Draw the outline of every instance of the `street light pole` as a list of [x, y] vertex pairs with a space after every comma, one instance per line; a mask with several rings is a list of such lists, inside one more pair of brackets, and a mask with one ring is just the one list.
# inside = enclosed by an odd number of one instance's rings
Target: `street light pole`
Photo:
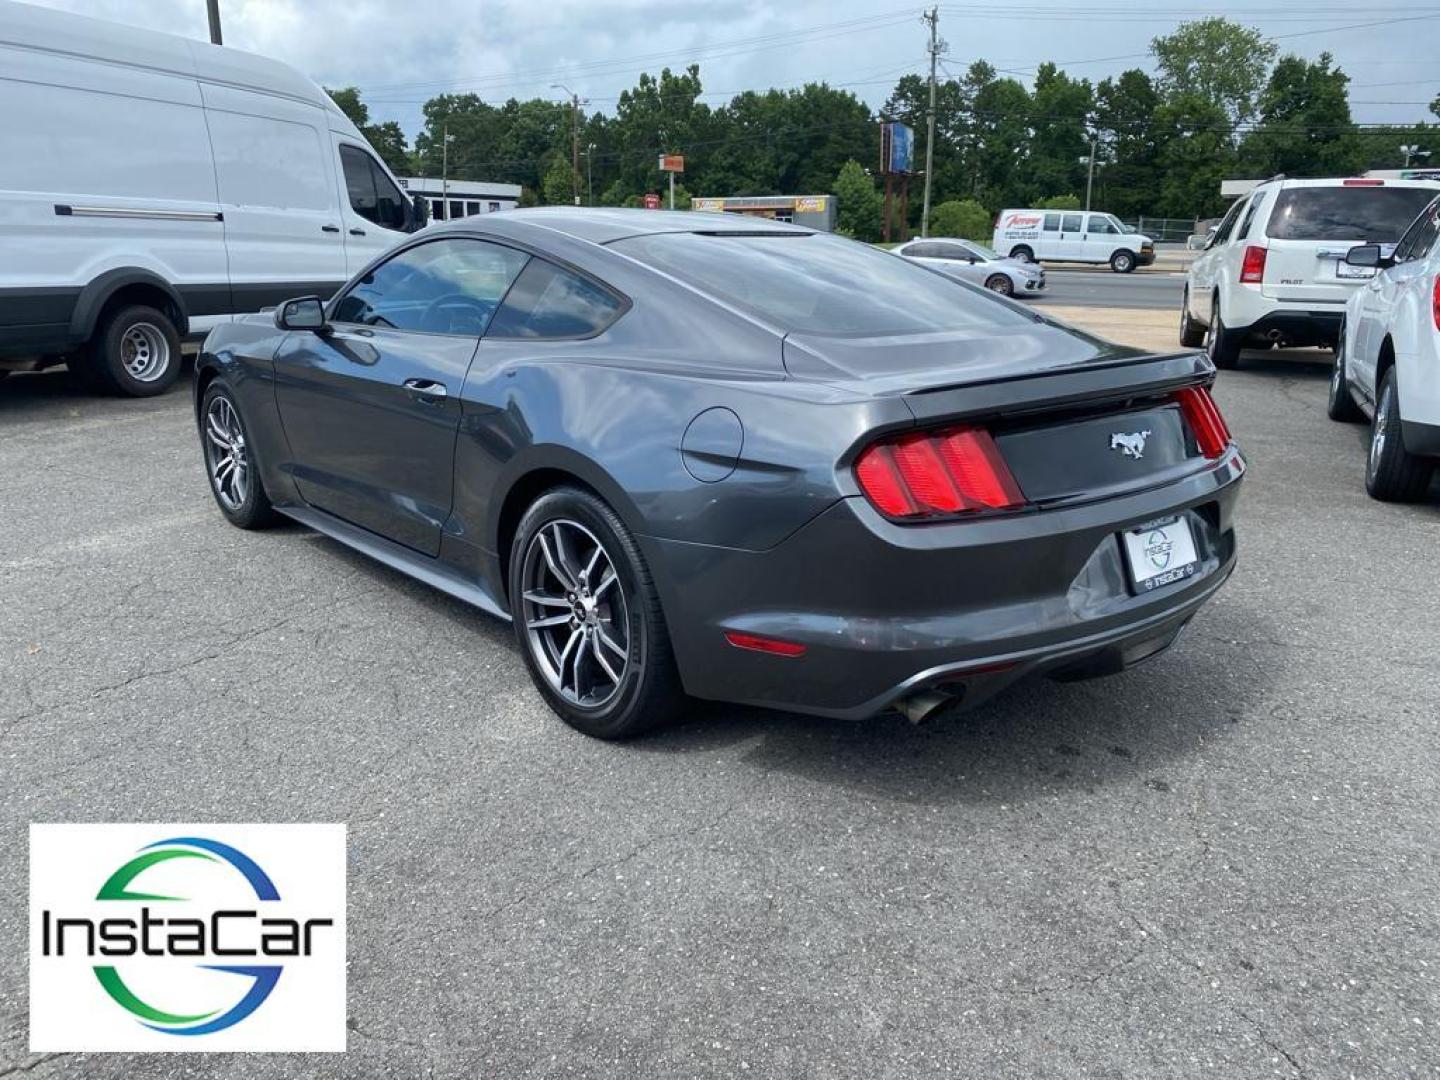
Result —
[[207, 11], [209, 26], [210, 42], [215, 45], [223, 45], [219, 8], [219, 0], [207, 0]]
[[592, 142], [587, 144], [586, 156], [587, 164], [587, 205], [593, 206], [593, 153], [596, 148], [596, 144]]
[[1096, 139], [1092, 138], [1090, 144], [1090, 153], [1087, 160], [1088, 165], [1085, 204], [1085, 209], [1088, 213], [1091, 208], [1091, 200], [1095, 162], [1095, 158], [1097, 147]]
[[936, 83], [936, 71], [939, 55], [944, 47], [938, 36], [938, 7], [933, 7], [921, 17], [929, 25], [930, 39], [927, 47], [930, 58], [929, 87], [929, 105], [927, 117], [927, 135], [921, 230], [921, 238], [927, 237], [930, 215], [933, 166], [933, 153], [935, 137], [937, 88]]

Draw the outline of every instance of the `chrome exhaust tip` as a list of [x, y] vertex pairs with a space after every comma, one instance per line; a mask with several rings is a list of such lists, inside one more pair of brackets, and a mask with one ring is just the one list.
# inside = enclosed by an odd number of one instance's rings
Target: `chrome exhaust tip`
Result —
[[919, 726], [929, 722], [948, 707], [957, 704], [963, 694], [959, 695], [932, 689], [922, 691], [898, 702], [895, 707], [900, 712], [914, 725]]

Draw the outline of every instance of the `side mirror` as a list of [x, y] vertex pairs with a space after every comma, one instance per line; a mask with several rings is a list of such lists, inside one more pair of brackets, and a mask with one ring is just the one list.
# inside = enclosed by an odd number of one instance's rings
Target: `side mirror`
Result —
[[410, 219], [407, 224], [406, 232], [415, 232], [425, 227], [429, 221], [430, 200], [422, 194], [416, 193], [411, 195], [410, 206]]
[[1392, 264], [1382, 256], [1380, 245], [1376, 244], [1364, 244], [1352, 247], [1347, 252], [1344, 260], [1349, 266], [1379, 268]]
[[279, 305], [275, 314], [275, 323], [278, 328], [289, 331], [310, 331], [323, 335], [331, 330], [326, 318], [322, 301], [318, 296], [307, 296], [286, 301]]
[[1218, 235], [1218, 226], [1210, 226], [1206, 231], [1205, 237], [1202, 250], [1207, 250], [1213, 246]]

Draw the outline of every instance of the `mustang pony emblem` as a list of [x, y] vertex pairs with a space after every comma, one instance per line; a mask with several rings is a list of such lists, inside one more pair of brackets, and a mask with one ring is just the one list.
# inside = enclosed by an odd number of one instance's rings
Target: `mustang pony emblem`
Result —
[[1137, 459], [1142, 459], [1146, 441], [1151, 433], [1148, 429], [1140, 432], [1128, 433], [1112, 433], [1110, 440], [1110, 449], [1120, 449], [1124, 455]]

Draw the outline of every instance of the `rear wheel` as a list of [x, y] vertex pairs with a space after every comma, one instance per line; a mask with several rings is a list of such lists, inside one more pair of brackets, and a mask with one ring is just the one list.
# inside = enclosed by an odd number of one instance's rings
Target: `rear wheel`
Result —
[[1345, 339], [1343, 328], [1335, 349], [1327, 402], [1327, 414], [1333, 421], [1349, 423], [1359, 422], [1364, 417], [1354, 400], [1348, 385], [1345, 358]]
[[1197, 348], [1205, 345], [1205, 328], [1194, 321], [1191, 317], [1189, 307], [1188, 290], [1182, 300], [1179, 341], [1182, 346], [1188, 348]]
[[585, 734], [604, 739], [628, 738], [673, 719], [685, 702], [664, 618], [651, 574], [631, 534], [613, 510], [589, 492], [565, 486], [544, 494], [527, 510], [518, 527], [510, 558], [509, 589], [515, 632], [530, 674], [547, 703], [564, 721]]
[[169, 318], [159, 310], [143, 305], [132, 305], [113, 312], [103, 322], [92, 340], [81, 371], [77, 372], [83, 384], [121, 395], [139, 397], [159, 395], [169, 389], [179, 376], [181, 365], [181, 347], [178, 332]]
[[1385, 375], [1378, 392], [1371, 434], [1371, 443], [1367, 462], [1366, 485], [1368, 493], [1378, 500], [1390, 502], [1413, 502], [1424, 495], [1435, 463], [1408, 453], [1403, 445], [1395, 370], [1393, 366]]
[[1030, 263], [1035, 261], [1033, 250], [1024, 244], [1013, 248], [1010, 253], [1011, 257], [1021, 262]]
[[1133, 271], [1136, 265], [1136, 259], [1135, 254], [1127, 250], [1120, 250], [1113, 253], [1110, 259], [1110, 265], [1113, 272], [1127, 274]]
[[1212, 303], [1210, 325], [1205, 329], [1204, 344], [1207, 354], [1217, 369], [1233, 369], [1238, 367], [1241, 337], [1224, 326], [1218, 296]]
[[998, 294], [1009, 297], [1014, 295], [1014, 284], [1007, 275], [998, 273], [990, 276], [985, 282], [985, 288]]

